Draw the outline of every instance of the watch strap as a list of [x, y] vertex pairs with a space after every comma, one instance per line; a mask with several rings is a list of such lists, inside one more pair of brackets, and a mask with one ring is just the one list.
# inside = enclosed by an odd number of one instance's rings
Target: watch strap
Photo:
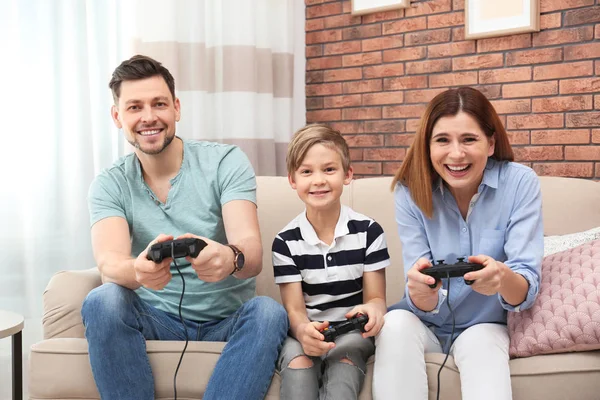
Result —
[[231, 248], [234, 254], [233, 265], [233, 269], [230, 275], [232, 275], [241, 270], [238, 265], [238, 260], [239, 256], [242, 252], [236, 246], [229, 244], [226, 245], [230, 248]]

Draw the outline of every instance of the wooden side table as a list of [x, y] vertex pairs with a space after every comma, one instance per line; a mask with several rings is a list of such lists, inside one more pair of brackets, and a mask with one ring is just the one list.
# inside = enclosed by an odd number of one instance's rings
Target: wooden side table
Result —
[[0, 339], [12, 336], [12, 386], [13, 400], [22, 400], [23, 396], [23, 385], [22, 378], [23, 374], [22, 359], [22, 331], [24, 327], [24, 320], [23, 316], [12, 312], [0, 310]]

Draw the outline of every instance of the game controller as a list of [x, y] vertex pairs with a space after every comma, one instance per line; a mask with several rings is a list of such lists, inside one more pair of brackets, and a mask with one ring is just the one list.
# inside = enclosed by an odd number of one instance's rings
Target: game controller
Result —
[[164, 259], [170, 257], [179, 258], [189, 256], [193, 258], [197, 257], [202, 249], [207, 246], [206, 242], [197, 238], [185, 238], [183, 239], [178, 239], [156, 243], [152, 245], [147, 254], [147, 259], [159, 263]]
[[320, 331], [324, 336], [324, 341], [328, 342], [332, 342], [340, 335], [356, 330], [360, 330], [361, 332], [365, 332], [364, 327], [368, 321], [368, 316], [361, 313], [359, 313], [346, 321], [332, 323], [327, 327]]
[[[434, 288], [436, 287], [438, 282], [443, 278], [462, 277], [468, 272], [480, 270], [485, 267], [481, 264], [465, 262], [463, 257], [457, 258], [458, 262], [454, 264], [445, 264], [443, 260], [437, 260], [437, 264], [432, 261], [433, 266], [420, 271], [424, 274], [436, 278], [436, 284], [430, 284], [429, 287]], [[466, 285], [470, 285], [475, 281], [469, 280], [465, 280]]]

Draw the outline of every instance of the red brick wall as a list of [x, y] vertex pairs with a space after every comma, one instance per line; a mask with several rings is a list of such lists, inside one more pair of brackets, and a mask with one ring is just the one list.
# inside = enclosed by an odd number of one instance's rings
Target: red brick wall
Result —
[[355, 171], [359, 175], [394, 174], [414, 136], [420, 115], [431, 98], [448, 87], [463, 85], [473, 86], [483, 91], [495, 106], [508, 130], [518, 161], [529, 165], [542, 175], [600, 178], [600, 0], [541, 0], [541, 32], [469, 41], [464, 39], [464, 0], [442, 0], [412, 1], [412, 8], [360, 16], [350, 15], [350, 1], [306, 0], [306, 72], [307, 122], [327, 122], [342, 132], [350, 145]]

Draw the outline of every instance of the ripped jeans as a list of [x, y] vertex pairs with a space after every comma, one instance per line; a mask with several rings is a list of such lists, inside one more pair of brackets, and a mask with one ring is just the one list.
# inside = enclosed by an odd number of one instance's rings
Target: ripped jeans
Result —
[[[366, 364], [369, 357], [374, 354], [375, 348], [373, 338], [363, 338], [359, 332], [355, 331], [340, 336], [335, 340], [336, 346], [322, 357], [307, 356], [312, 362], [312, 367], [301, 369], [289, 368], [290, 362], [296, 358], [305, 354], [300, 343], [295, 339], [288, 336], [285, 341], [281, 351], [277, 367], [282, 380], [280, 395], [281, 400], [330, 400], [339, 399], [344, 400], [357, 399], [363, 384], [366, 371]], [[344, 359], [348, 360], [354, 365], [340, 361]]]

